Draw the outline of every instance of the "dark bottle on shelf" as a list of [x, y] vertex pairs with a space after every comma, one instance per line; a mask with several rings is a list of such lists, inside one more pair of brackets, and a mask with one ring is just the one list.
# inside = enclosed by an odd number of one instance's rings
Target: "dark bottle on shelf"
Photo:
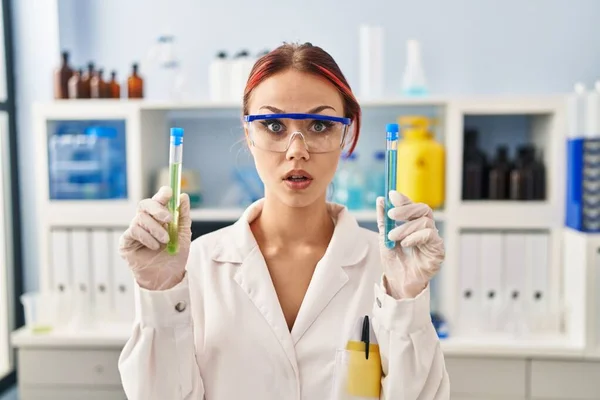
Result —
[[533, 168], [534, 190], [534, 200], [545, 200], [546, 196], [546, 170], [543, 159], [543, 154], [540, 150], [540, 156], [535, 158], [535, 149], [532, 149], [533, 155]]
[[464, 200], [480, 200], [486, 198], [487, 176], [487, 160], [485, 155], [478, 147], [478, 131], [474, 129], [467, 129], [465, 132], [465, 145], [463, 157], [463, 179], [462, 196]]
[[520, 146], [518, 149], [518, 155], [515, 164], [515, 168], [511, 171], [510, 184], [510, 200], [533, 200], [534, 196], [534, 175], [532, 153], [529, 146]]
[[78, 98], [84, 98], [86, 99], [91, 98], [91, 81], [95, 73], [94, 63], [90, 62], [87, 67], [87, 71], [82, 75], [81, 80], [81, 96]]
[[62, 59], [61, 66], [55, 71], [54, 78], [54, 92], [55, 99], [68, 99], [69, 97], [68, 83], [74, 72], [69, 65], [69, 52], [63, 50], [62, 54]]
[[68, 95], [70, 99], [76, 99], [81, 98], [81, 88], [82, 84], [81, 80], [83, 73], [83, 69], [79, 69], [73, 73], [73, 76], [69, 79], [68, 84]]
[[90, 81], [91, 98], [98, 99], [108, 98], [108, 87], [107, 83], [103, 80], [103, 69], [99, 69], [93, 76]]
[[132, 65], [132, 72], [131, 76], [127, 79], [128, 98], [132, 98], [139, 99], [143, 98], [143, 79], [139, 75], [138, 66], [137, 62]]
[[508, 150], [507, 146], [499, 146], [496, 150], [496, 155], [489, 172], [489, 194], [488, 198], [492, 200], [505, 200], [509, 198], [509, 186], [511, 166], [508, 155]]
[[111, 74], [111, 79], [108, 84], [109, 97], [115, 99], [117, 99], [121, 97], [121, 90], [120, 85], [117, 80], [116, 77], [116, 71], [112, 71]]

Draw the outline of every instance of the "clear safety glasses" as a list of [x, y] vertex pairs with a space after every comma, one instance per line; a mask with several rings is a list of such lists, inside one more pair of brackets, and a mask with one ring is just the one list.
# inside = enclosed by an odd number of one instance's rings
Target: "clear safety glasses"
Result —
[[315, 114], [283, 113], [281, 114], [247, 115], [244, 117], [250, 141], [254, 147], [273, 152], [286, 152], [295, 138], [303, 140], [307, 150], [312, 153], [323, 153], [330, 152], [343, 147], [347, 132], [351, 123], [350, 118], [337, 117]]

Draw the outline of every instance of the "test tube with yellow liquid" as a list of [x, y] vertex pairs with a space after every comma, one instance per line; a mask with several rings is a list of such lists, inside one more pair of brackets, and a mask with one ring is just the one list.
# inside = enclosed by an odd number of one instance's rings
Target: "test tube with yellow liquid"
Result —
[[167, 247], [167, 252], [172, 255], [178, 254], [179, 248], [179, 238], [178, 234], [179, 222], [179, 212], [181, 189], [182, 157], [183, 149], [183, 142], [184, 130], [181, 128], [171, 128], [170, 133], [170, 148], [169, 159], [170, 181], [170, 185], [172, 189], [172, 196], [168, 204], [168, 208], [172, 216], [171, 221], [168, 226], [169, 240]]

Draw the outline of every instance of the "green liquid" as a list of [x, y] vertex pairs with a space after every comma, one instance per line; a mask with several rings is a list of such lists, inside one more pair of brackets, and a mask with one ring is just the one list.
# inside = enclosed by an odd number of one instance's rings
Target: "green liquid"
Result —
[[170, 181], [173, 194], [168, 204], [168, 208], [172, 215], [172, 219], [168, 226], [169, 240], [167, 247], [167, 252], [172, 255], [177, 254], [179, 250], [178, 234], [179, 216], [179, 202], [181, 186], [181, 163], [175, 163], [170, 166]]

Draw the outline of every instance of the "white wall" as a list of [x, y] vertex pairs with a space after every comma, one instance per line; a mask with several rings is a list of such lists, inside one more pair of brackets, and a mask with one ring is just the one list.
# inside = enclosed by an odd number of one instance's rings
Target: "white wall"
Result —
[[[209, 59], [221, 48], [233, 52], [245, 47], [256, 53], [265, 47], [273, 47], [284, 41], [310, 41], [327, 49], [339, 63], [353, 86], [357, 86], [358, 72], [358, 25], [363, 22], [383, 24], [386, 37], [386, 80], [388, 93], [398, 92], [404, 60], [404, 43], [407, 38], [414, 37], [422, 40], [426, 69], [433, 91], [442, 93], [540, 93], [570, 90], [574, 81], [580, 79], [589, 83], [600, 77], [600, 23], [600, 0], [565, 1], [561, 0], [413, 0], [379, 1], [349, 0], [342, 2], [333, 0], [276, 1], [272, 0], [231, 0], [209, 1], [187, 0], [87, 0], [80, 5], [77, 16], [86, 22], [78, 24], [77, 43], [61, 34], [61, 43], [87, 58], [91, 57], [107, 69], [117, 68], [122, 78], [128, 72], [131, 61], [142, 59], [155, 38], [163, 27], [169, 27], [178, 39], [184, 65], [191, 76], [191, 89], [201, 98], [207, 94], [206, 78]], [[61, 3], [61, 15], [69, 13], [69, 1]]]
[[37, 230], [35, 208], [37, 179], [33, 163], [35, 159], [32, 113], [33, 102], [51, 100], [53, 96], [52, 72], [60, 60], [59, 48], [58, 9], [57, 0], [19, 0], [11, 2], [13, 7], [16, 93], [17, 125], [18, 133], [18, 157], [22, 218], [23, 227], [22, 231], [24, 251], [23, 257], [25, 289], [30, 290], [37, 288]]

